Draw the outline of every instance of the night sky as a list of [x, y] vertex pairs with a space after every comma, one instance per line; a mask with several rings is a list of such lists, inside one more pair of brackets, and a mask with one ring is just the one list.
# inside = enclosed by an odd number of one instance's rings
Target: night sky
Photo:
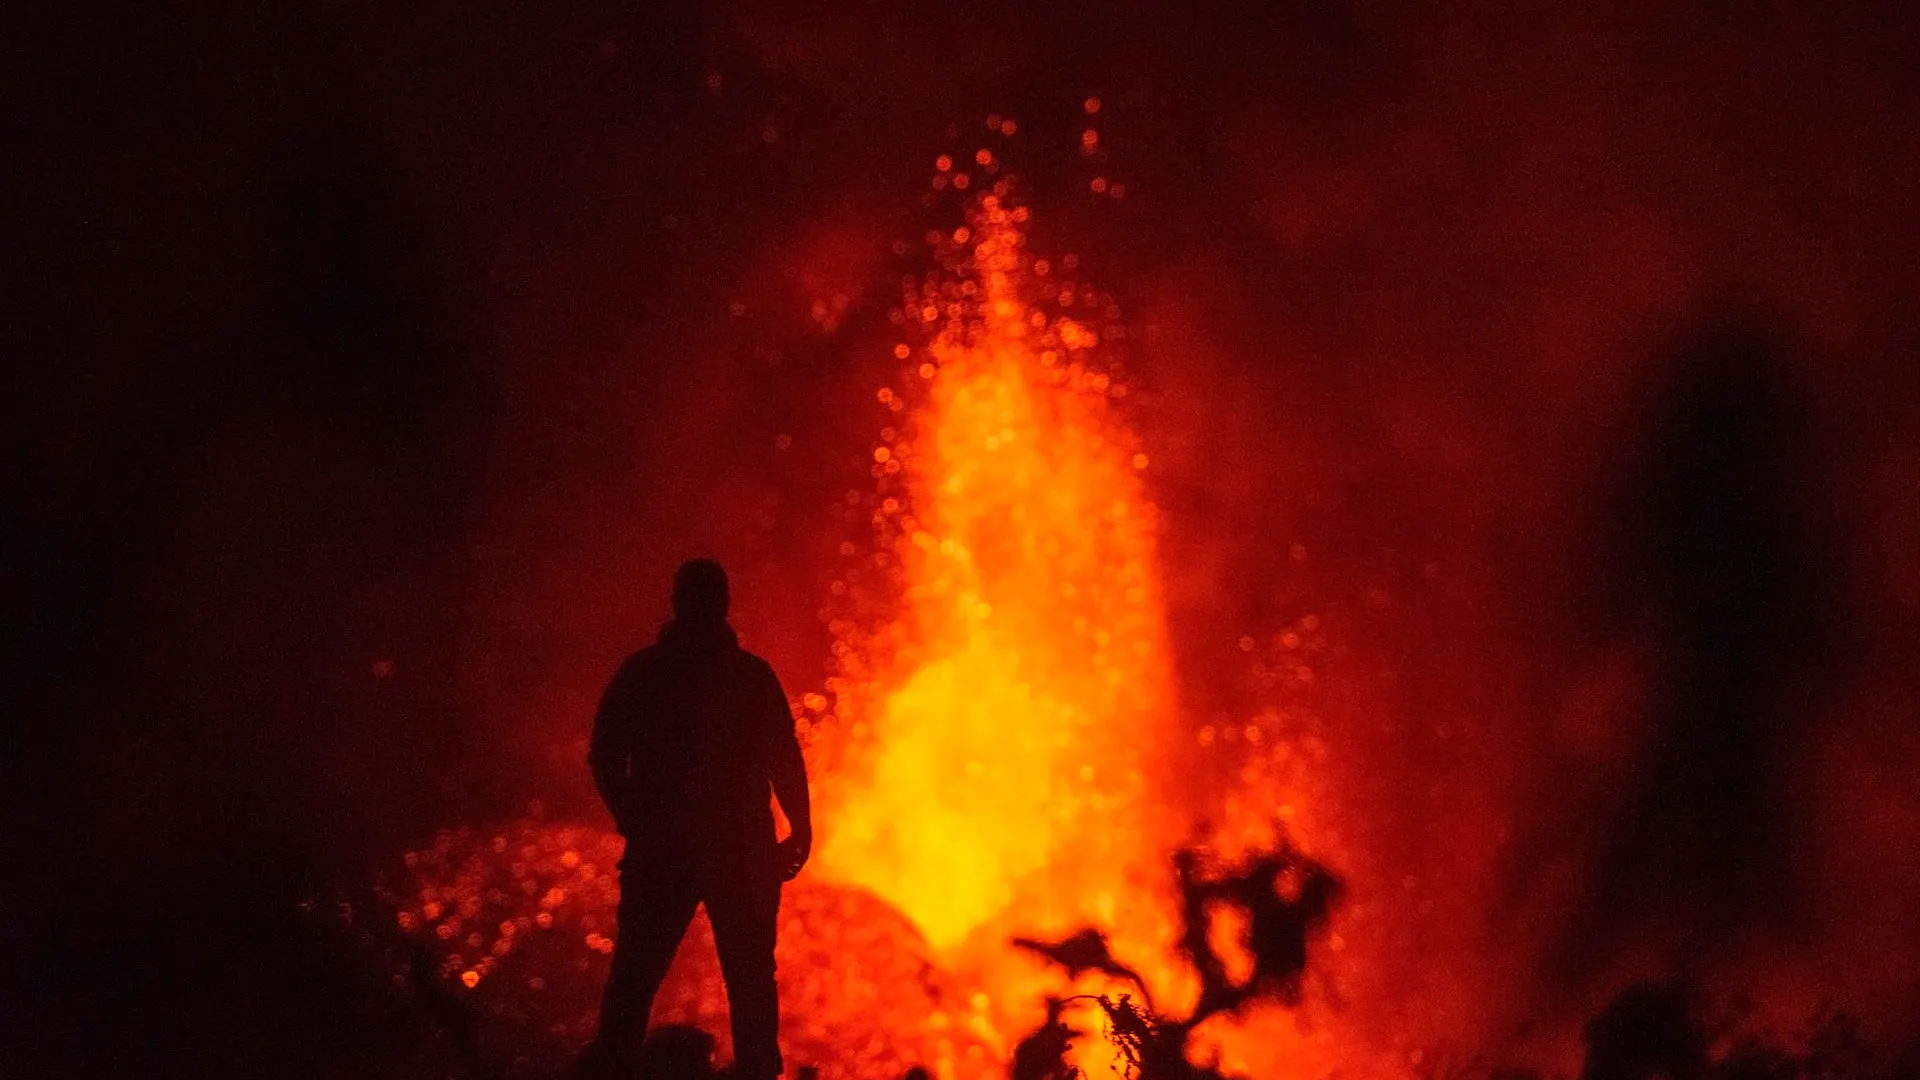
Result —
[[[1356, 613], [1331, 752], [1351, 833], [1396, 869], [1444, 891], [1421, 954], [1485, 996], [1452, 1030], [1499, 1045], [1526, 1017], [1587, 1011], [1629, 945], [1694, 976], [1846, 1002], [1909, 1037], [1920, 987], [1920, 789], [1920, 147], [1920, 19], [1908, 5], [1651, 4], [1538, 7], [1309, 3], [1230, 14], [1195, 5], [638, 4], [602, 7], [315, 4], [9, 12], [0, 109], [7, 249], [0, 267], [0, 777], [4, 997], [67, 1049], [142, 1017], [150, 997], [223, 1002], [276, 961], [281, 910], [452, 823], [514, 816], [537, 798], [557, 815], [600, 815], [583, 764], [585, 727], [606, 674], [664, 617], [667, 574], [682, 558], [711, 553], [733, 568], [740, 630], [796, 694], [817, 684], [830, 641], [817, 616], [846, 528], [831, 508], [865, 479], [901, 271], [920, 263], [932, 158], [980, 146], [988, 113], [1019, 119], [1004, 152], [1036, 211], [1036, 245], [1077, 253], [1132, 327], [1136, 424], [1151, 451], [1183, 705], [1194, 724], [1234, 705], [1234, 640], [1311, 607]], [[232, 1074], [279, 1053], [257, 1033]], [[1488, 958], [1499, 926], [1521, 960]], [[133, 957], [155, 977], [111, 979]]]

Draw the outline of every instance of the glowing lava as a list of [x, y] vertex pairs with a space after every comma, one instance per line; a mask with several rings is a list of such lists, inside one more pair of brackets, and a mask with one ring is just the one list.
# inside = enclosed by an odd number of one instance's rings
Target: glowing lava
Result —
[[900, 347], [926, 391], [901, 430], [876, 450], [878, 565], [891, 574], [896, 612], [866, 634], [842, 623], [864, 678], [838, 680], [840, 719], [865, 732], [827, 798], [822, 871], [879, 894], [911, 919], [937, 949], [952, 950], [983, 927], [1030, 927], [1114, 926], [1121, 894], [1139, 896], [1145, 877], [1161, 877], [1162, 829], [1147, 795], [1146, 757], [1170, 739], [1172, 684], [1155, 557], [1155, 515], [1139, 476], [1147, 461], [1112, 404], [1127, 391], [1102, 358], [1108, 325], [1071, 316], [1092, 306], [1091, 320], [1102, 319], [1103, 300], [1024, 251], [1026, 211], [1008, 206], [1004, 182], [971, 205], [966, 225], [940, 239], [946, 274], [910, 284], [902, 313], [929, 333], [919, 353]]

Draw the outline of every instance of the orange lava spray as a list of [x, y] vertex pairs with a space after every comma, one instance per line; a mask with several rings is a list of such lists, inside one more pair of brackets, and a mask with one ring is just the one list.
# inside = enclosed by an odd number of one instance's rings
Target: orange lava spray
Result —
[[[1173, 742], [1173, 685], [1157, 566], [1155, 511], [1141, 479], [1147, 460], [1114, 404], [1127, 393], [1110, 358], [1113, 308], [1025, 251], [1025, 209], [1011, 206], [1004, 180], [971, 204], [965, 226], [940, 238], [946, 273], [910, 283], [901, 314], [928, 334], [920, 349], [898, 348], [923, 392], [899, 429], [875, 451], [877, 552], [870, 562], [891, 581], [892, 612], [873, 621], [839, 620], [837, 707], [846, 741], [825, 781], [820, 872], [877, 894], [911, 919], [939, 955], [963, 968], [998, 963], [1009, 933], [1057, 933], [1088, 925], [1104, 928], [1135, 955], [1160, 952], [1169, 929], [1161, 897], [1170, 828], [1150, 785], [1154, 753]], [[987, 979], [1010, 1007], [1038, 1007], [1038, 986]]]

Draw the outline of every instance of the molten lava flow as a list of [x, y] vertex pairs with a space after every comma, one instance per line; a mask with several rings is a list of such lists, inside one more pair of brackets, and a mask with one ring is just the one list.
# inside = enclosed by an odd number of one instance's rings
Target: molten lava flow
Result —
[[[1162, 873], [1166, 831], [1147, 796], [1147, 757], [1171, 740], [1172, 684], [1155, 557], [1155, 516], [1139, 475], [1147, 462], [1112, 404], [1127, 391], [1102, 361], [1105, 324], [1090, 325], [1068, 314], [1102, 302], [1023, 251], [1025, 210], [1008, 206], [1004, 184], [972, 205], [966, 225], [941, 239], [948, 275], [911, 285], [903, 314], [931, 331], [918, 355], [901, 346], [926, 390], [905, 426], [876, 450], [878, 551], [872, 563], [893, 575], [896, 610], [864, 633], [841, 621], [852, 677], [837, 680], [840, 719], [865, 730], [841, 781], [827, 793], [821, 870], [888, 899], [948, 956], [979, 931], [981, 947], [1003, 947], [1008, 929], [1054, 932], [1086, 924], [1119, 929], [1123, 895], [1141, 901]], [[1164, 931], [1137, 903], [1136, 942]]]

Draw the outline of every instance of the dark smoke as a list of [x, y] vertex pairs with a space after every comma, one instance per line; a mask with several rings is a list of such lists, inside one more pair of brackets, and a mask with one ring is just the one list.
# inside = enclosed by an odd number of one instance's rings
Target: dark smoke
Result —
[[1856, 629], [1846, 583], [1833, 572], [1839, 545], [1801, 399], [1784, 355], [1789, 347], [1760, 330], [1735, 326], [1704, 329], [1679, 345], [1665, 362], [1634, 467], [1621, 478], [1612, 521], [1603, 526], [1595, 580], [1603, 627], [1646, 650], [1647, 746], [1597, 853], [1586, 887], [1588, 903], [1555, 948], [1570, 973], [1591, 973], [1604, 953], [1624, 947], [1623, 937], [1653, 926], [1673, 937], [1674, 957], [1685, 971], [1721, 955], [1744, 933], [1790, 940], [1806, 927], [1808, 913], [1797, 874], [1791, 783], [1809, 751], [1804, 729], [1817, 724], [1837, 665]]

